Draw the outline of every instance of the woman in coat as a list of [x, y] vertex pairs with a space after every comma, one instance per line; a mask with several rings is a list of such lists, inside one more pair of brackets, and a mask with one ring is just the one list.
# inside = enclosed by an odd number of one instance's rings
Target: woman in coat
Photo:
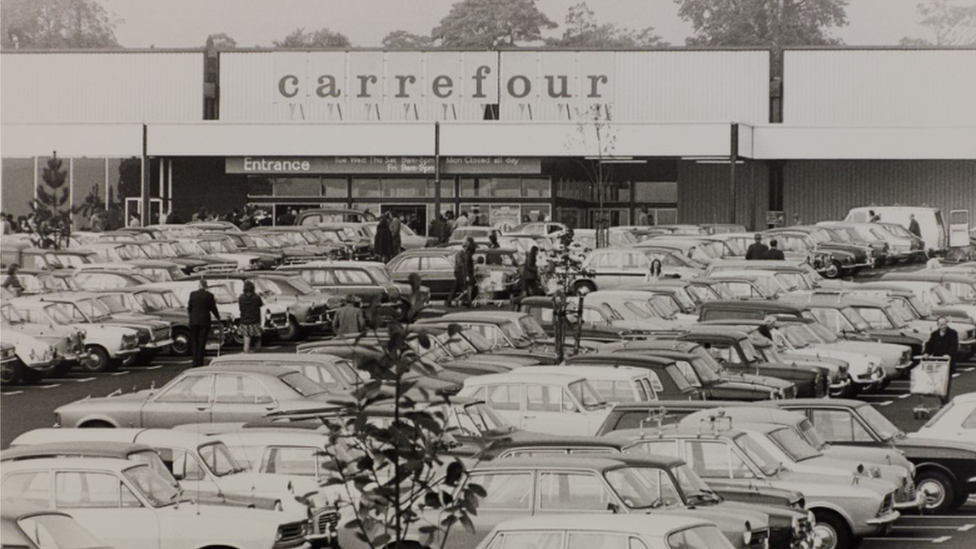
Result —
[[243, 287], [243, 292], [239, 298], [240, 321], [239, 326], [240, 331], [243, 338], [243, 349], [245, 353], [251, 352], [250, 348], [251, 338], [256, 338], [255, 346], [255, 350], [260, 350], [262, 332], [261, 317], [261, 309], [263, 305], [263, 301], [261, 297], [256, 294], [253, 282], [249, 280], [244, 282]]
[[393, 256], [393, 240], [389, 222], [389, 214], [385, 214], [380, 217], [376, 230], [374, 242], [374, 254], [380, 258], [384, 263], [389, 261]]

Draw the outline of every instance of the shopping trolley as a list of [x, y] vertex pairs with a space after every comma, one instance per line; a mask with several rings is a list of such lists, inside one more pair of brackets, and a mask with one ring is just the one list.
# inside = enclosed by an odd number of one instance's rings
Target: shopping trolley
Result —
[[[918, 365], [911, 372], [910, 394], [919, 396], [918, 404], [913, 408], [914, 419], [926, 419], [939, 409], [948, 395], [949, 381], [951, 373], [951, 356], [920, 356]], [[926, 406], [924, 397], [939, 397], [939, 404], [933, 407]]]

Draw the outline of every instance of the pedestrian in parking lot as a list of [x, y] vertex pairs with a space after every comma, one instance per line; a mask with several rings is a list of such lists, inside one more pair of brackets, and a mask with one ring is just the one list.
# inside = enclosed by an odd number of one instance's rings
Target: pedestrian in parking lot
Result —
[[207, 340], [211, 327], [211, 315], [220, 323], [220, 314], [217, 308], [215, 298], [207, 289], [207, 281], [201, 278], [199, 282], [199, 288], [191, 293], [188, 300], [188, 310], [191, 346], [193, 358], [193, 367], [203, 366]]
[[910, 214], [910, 221], [908, 229], [910, 233], [911, 233], [917, 237], [921, 238], [921, 231], [920, 226], [914, 215], [915, 214]]
[[500, 244], [498, 240], [498, 231], [493, 231], [489, 235], [488, 249], [496, 249], [500, 248]]
[[659, 259], [655, 258], [651, 261], [648, 273], [645, 276], [645, 282], [651, 282], [659, 280], [662, 278], [662, 263]]
[[359, 334], [366, 328], [366, 319], [361, 309], [357, 305], [359, 299], [355, 296], [347, 296], [342, 307], [337, 310], [333, 319], [332, 324], [334, 332], [337, 337]]
[[243, 283], [243, 291], [238, 300], [239, 305], [240, 317], [239, 327], [240, 333], [243, 338], [243, 349], [246, 354], [251, 352], [250, 346], [252, 338], [255, 338], [255, 350], [260, 351], [262, 332], [261, 309], [264, 306], [262, 298], [256, 293], [254, 285], [252, 281], [248, 280]]
[[19, 264], [13, 263], [8, 267], [7, 276], [2, 284], [2, 287], [7, 289], [12, 292], [16, 296], [22, 295], [24, 289], [16, 274], [19, 269]]
[[532, 246], [521, 269], [522, 293], [523, 297], [529, 297], [540, 294], [539, 287], [540, 282], [538, 269], [537, 258], [539, 250], [538, 246]]
[[869, 222], [874, 223], [880, 222], [881, 220], [881, 216], [874, 211], [873, 210], [869, 210]]
[[746, 257], [745, 255], [746, 260], [760, 260], [764, 258], [768, 248], [765, 244], [762, 243], [762, 235], [757, 232], [754, 236], [754, 243], [747, 248]]
[[944, 316], [940, 316], [937, 321], [937, 329], [933, 331], [925, 345], [924, 352], [925, 356], [940, 357], [949, 357], [950, 373], [948, 377], [946, 395], [940, 397], [941, 404], [944, 405], [948, 402], [948, 396], [951, 392], [951, 384], [952, 378], [951, 373], [954, 363], [954, 359], [959, 347], [958, 333], [949, 326], [948, 318]]
[[763, 259], [768, 260], [785, 260], [785, 256], [783, 252], [778, 248], [778, 241], [775, 239], [771, 239], [769, 249], [764, 253]]
[[450, 293], [445, 302], [445, 306], [449, 307], [453, 307], [456, 294], [461, 296], [463, 302], [463, 296], [467, 295], [466, 291], [468, 276], [467, 268], [468, 262], [466, 257], [467, 253], [467, 249], [463, 246], [462, 249], [455, 254], [454, 259], [454, 281]]
[[393, 255], [393, 239], [390, 227], [389, 213], [381, 215], [376, 227], [374, 241], [374, 253], [381, 261], [385, 263], [389, 261]]
[[408, 276], [408, 282], [411, 289], [409, 299], [410, 306], [405, 315], [404, 321], [408, 322], [412, 322], [416, 320], [420, 312], [426, 305], [423, 292], [422, 280], [419, 274], [414, 272]]
[[397, 255], [402, 251], [401, 234], [401, 229], [402, 223], [397, 214], [393, 214], [390, 219], [389, 226], [392, 242], [392, 252], [391, 257]]

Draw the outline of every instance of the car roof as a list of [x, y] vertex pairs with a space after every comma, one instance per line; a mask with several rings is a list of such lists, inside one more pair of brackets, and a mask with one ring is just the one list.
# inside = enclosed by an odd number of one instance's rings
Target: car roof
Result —
[[26, 470], [71, 469], [94, 470], [121, 472], [127, 469], [145, 465], [126, 460], [103, 458], [46, 458], [34, 460], [26, 460], [9, 462], [4, 465], [4, 473]]
[[572, 364], [577, 363], [582, 364], [586, 364], [594, 362], [603, 362], [614, 363], [627, 361], [646, 364], [661, 364], [665, 365], [674, 363], [674, 359], [665, 357], [642, 354], [622, 352], [604, 353], [606, 352], [599, 352], [583, 355], [579, 355], [570, 359], [568, 362]]
[[63, 441], [13, 447], [0, 452], [0, 461], [6, 461], [45, 457], [57, 457], [63, 455], [94, 458], [100, 457], [107, 458], [126, 459], [129, 454], [136, 452], [153, 451], [151, 447], [146, 445], [126, 442], [88, 441]]
[[976, 402], [976, 392], [967, 393], [955, 396], [952, 400], [958, 404], [967, 404], [972, 402]]
[[203, 375], [213, 371], [249, 373], [254, 374], [264, 375], [277, 378], [290, 373], [292, 371], [265, 364], [227, 364], [219, 363], [212, 365], [186, 371], [187, 375]]
[[298, 270], [305, 268], [324, 268], [328, 267], [339, 268], [355, 268], [374, 267], [385, 268], [385, 264], [381, 262], [358, 261], [342, 260], [314, 260], [309, 262], [282, 265], [277, 269], [283, 271]]
[[244, 428], [212, 435], [213, 438], [224, 441], [234, 438], [241, 442], [252, 441], [264, 446], [272, 446], [286, 444], [312, 444], [318, 447], [329, 444], [328, 436], [316, 430], [281, 427], [267, 427]]
[[465, 311], [450, 313], [444, 315], [436, 319], [432, 319], [434, 323], [451, 321], [487, 321], [489, 322], [501, 320], [516, 321], [521, 318], [527, 316], [525, 313], [514, 311], [503, 311], [483, 310], [481, 311]]
[[236, 365], [246, 367], [253, 365], [267, 372], [261, 364], [270, 363], [277, 365], [282, 365], [290, 363], [310, 363], [331, 364], [337, 362], [347, 362], [346, 359], [329, 354], [293, 353], [255, 353], [249, 354], [238, 353], [234, 354], [225, 354], [212, 360], [209, 367], [218, 367], [229, 369]]
[[781, 407], [799, 406], [804, 407], [821, 406], [847, 408], [859, 408], [869, 404], [863, 401], [851, 399], [840, 399], [832, 398], [828, 399], [818, 398], [802, 398], [800, 399], [791, 399], [780, 401], [769, 401], [769, 404]]
[[714, 526], [713, 523], [701, 519], [675, 515], [619, 514], [596, 513], [592, 514], [566, 514], [560, 513], [553, 515], [540, 515], [513, 519], [502, 522], [495, 528], [495, 532], [564, 530], [573, 531], [602, 532], [618, 534], [634, 534], [649, 537], [665, 537], [675, 532], [702, 526]]
[[[566, 365], [538, 366], [527, 366], [511, 370], [511, 373], [522, 375], [530, 374], [531, 372], [579, 375], [587, 379], [630, 380], [641, 377], [647, 377], [647, 370], [623, 366], [606, 367], [581, 364], [568, 364]], [[573, 370], [567, 372], [569, 368]]]
[[703, 409], [688, 416], [693, 417], [722, 416], [731, 418], [733, 422], [740, 424], [745, 423], [749, 424], [784, 425], [794, 425], [803, 420], [804, 416], [796, 412], [769, 406], [744, 406], [719, 407]]
[[560, 372], [530, 373], [532, 372], [520, 373], [504, 372], [506, 373], [489, 374], [471, 377], [465, 379], [465, 385], [478, 386], [491, 384], [508, 383], [539, 383], [565, 385], [579, 381], [584, 380], [584, 376], [568, 372], [564, 373]]

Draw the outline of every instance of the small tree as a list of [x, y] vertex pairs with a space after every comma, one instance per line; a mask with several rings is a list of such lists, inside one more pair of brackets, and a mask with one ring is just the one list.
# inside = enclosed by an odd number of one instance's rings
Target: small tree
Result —
[[567, 319], [569, 312], [568, 303], [571, 295], [575, 294], [578, 300], [577, 309], [579, 319], [575, 335], [574, 353], [579, 351], [581, 334], [579, 329], [582, 324], [582, 310], [585, 291], [581, 291], [589, 286], [580, 283], [582, 279], [592, 276], [592, 272], [583, 267], [584, 258], [588, 250], [580, 248], [574, 244], [574, 232], [571, 228], [559, 236], [558, 248], [550, 252], [548, 261], [542, 271], [543, 279], [550, 282], [550, 286], [554, 286], [553, 299], [554, 338], [558, 363], [565, 359], [565, 342], [569, 325]]
[[67, 228], [70, 224], [70, 189], [65, 187], [67, 180], [67, 173], [63, 168], [63, 160], [59, 159], [55, 150], [42, 172], [43, 184], [37, 186], [36, 197], [29, 202], [29, 206], [34, 215], [34, 227], [36, 231], [39, 245], [43, 247], [60, 247], [62, 243], [62, 236], [66, 237]]
[[[481, 486], [469, 482], [465, 465], [456, 458], [447, 456], [450, 445], [444, 413], [414, 399], [430, 400], [409, 376], [424, 365], [407, 342], [407, 328], [392, 320], [386, 327], [388, 339], [379, 348], [378, 358], [363, 361], [358, 367], [369, 379], [355, 394], [352, 412], [346, 419], [326, 419], [330, 444], [326, 447], [332, 474], [324, 486], [339, 487], [347, 497], [338, 504], [340, 515], [344, 509], [353, 515], [343, 526], [354, 531], [355, 537], [373, 549], [411, 547], [419, 539], [427, 547], [438, 541], [442, 547], [456, 523], [473, 532], [470, 516], [475, 514], [479, 499], [487, 494]], [[370, 409], [383, 404], [392, 404], [394, 412], [393, 423], [384, 427], [370, 421]], [[424, 347], [430, 347], [430, 339], [421, 333], [418, 342]], [[438, 518], [431, 522], [426, 510], [439, 512]], [[364, 333], [351, 344], [358, 345]], [[440, 397], [443, 403], [449, 403], [447, 397]]]
[[606, 163], [613, 158], [616, 147], [616, 132], [612, 124], [609, 105], [597, 103], [576, 111], [577, 127], [576, 138], [588, 156], [579, 161], [597, 194], [598, 212], [596, 220], [596, 247], [601, 248], [607, 245], [609, 229], [609, 220], [605, 207], [609, 185], [612, 180], [612, 167]]

